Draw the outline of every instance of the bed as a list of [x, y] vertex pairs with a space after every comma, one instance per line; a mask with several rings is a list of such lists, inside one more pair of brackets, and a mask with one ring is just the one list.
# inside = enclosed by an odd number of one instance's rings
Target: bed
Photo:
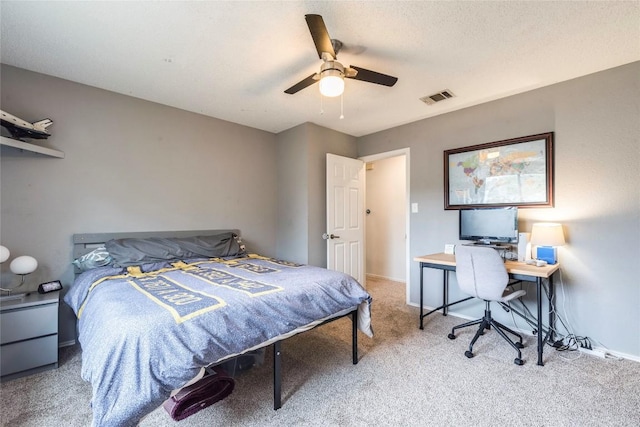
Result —
[[78, 338], [82, 348], [82, 377], [92, 385], [93, 426], [135, 426], [147, 414], [159, 407], [171, 394], [202, 374], [204, 367], [216, 365], [238, 356], [273, 344], [274, 364], [274, 409], [281, 407], [281, 340], [348, 315], [352, 321], [352, 362], [357, 363], [357, 329], [372, 337], [370, 314], [371, 297], [354, 278], [345, 274], [321, 268], [289, 262], [247, 252], [236, 229], [198, 231], [90, 234], [73, 235], [76, 279], [64, 299], [78, 317]]

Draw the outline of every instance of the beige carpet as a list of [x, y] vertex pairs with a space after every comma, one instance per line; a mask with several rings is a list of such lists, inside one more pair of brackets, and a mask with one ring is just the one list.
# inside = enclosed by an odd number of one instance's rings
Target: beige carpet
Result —
[[[370, 426], [499, 426], [640, 426], [640, 362], [607, 360], [571, 353], [560, 353], [546, 347], [544, 368], [536, 365], [536, 344], [534, 338], [526, 337], [524, 353], [525, 366], [516, 366], [513, 362], [515, 352], [493, 331], [482, 336], [474, 348], [475, 358], [469, 359], [463, 356], [474, 331], [468, 328], [454, 341], [447, 339], [451, 326], [463, 322], [459, 318], [434, 315], [428, 317], [423, 331], [418, 330], [418, 309], [404, 305], [404, 284], [369, 279], [368, 288], [374, 298], [373, 313], [374, 339], [359, 335], [359, 364], [351, 365], [350, 319], [343, 319], [289, 339], [283, 343], [283, 407], [277, 411], [272, 410], [272, 355], [269, 347], [263, 364], [238, 374], [235, 391], [226, 399], [178, 423], [174, 422], [163, 409], [156, 410], [142, 422], [142, 426]], [[91, 387], [80, 378], [80, 349], [76, 346], [61, 349], [60, 366], [57, 370], [3, 383], [0, 388], [2, 426], [89, 426], [91, 422]]]

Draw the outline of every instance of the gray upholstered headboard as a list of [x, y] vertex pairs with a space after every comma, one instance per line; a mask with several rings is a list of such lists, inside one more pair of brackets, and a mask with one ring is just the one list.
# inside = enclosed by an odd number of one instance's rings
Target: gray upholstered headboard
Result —
[[[220, 229], [216, 230], [200, 230], [176, 231], [124, 232], [73, 234], [73, 260], [93, 250], [98, 247], [102, 246], [108, 241], [112, 239], [137, 238], [146, 238], [153, 237], [170, 238], [175, 237], [182, 238], [186, 237], [205, 236], [215, 235], [227, 232], [232, 232], [241, 237], [240, 229]], [[78, 274], [79, 270], [75, 268], [75, 273]]]

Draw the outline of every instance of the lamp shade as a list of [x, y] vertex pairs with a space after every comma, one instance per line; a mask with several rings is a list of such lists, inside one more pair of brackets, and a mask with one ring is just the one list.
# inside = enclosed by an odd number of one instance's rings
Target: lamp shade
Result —
[[535, 223], [532, 228], [531, 237], [531, 244], [538, 246], [561, 246], [565, 244], [565, 242], [562, 225], [558, 223]]
[[6, 261], [9, 258], [10, 254], [10, 253], [9, 249], [4, 246], [1, 246], [0, 244], [0, 263], [2, 263]]
[[344, 80], [342, 74], [337, 70], [327, 70], [322, 73], [322, 77], [319, 84], [319, 89], [322, 95], [329, 97], [335, 97], [341, 95], [344, 91]]
[[36, 259], [30, 256], [19, 256], [14, 259], [10, 264], [10, 269], [14, 274], [19, 275], [24, 275], [29, 274], [33, 272], [37, 269], [38, 264]]

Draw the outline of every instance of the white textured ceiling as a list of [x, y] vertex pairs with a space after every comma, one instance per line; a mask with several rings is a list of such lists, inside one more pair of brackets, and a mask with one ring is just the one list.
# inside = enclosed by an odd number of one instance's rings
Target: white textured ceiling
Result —
[[[640, 1], [552, 1], [548, 2], [448, 1], [323, 1], [143, 2], [52, 1], [34, 2], [1, 0], [0, 9], [2, 63], [277, 133], [308, 121], [355, 136], [359, 136], [640, 60]], [[322, 15], [330, 35], [346, 44], [337, 57], [345, 65], [354, 65], [399, 77], [399, 81], [393, 88], [347, 79], [344, 97], [344, 119], [340, 119], [340, 98], [325, 99], [321, 115], [317, 84], [290, 96], [282, 91], [318, 70], [321, 64], [303, 16], [309, 12]], [[456, 97], [430, 107], [418, 98], [449, 88]]]

